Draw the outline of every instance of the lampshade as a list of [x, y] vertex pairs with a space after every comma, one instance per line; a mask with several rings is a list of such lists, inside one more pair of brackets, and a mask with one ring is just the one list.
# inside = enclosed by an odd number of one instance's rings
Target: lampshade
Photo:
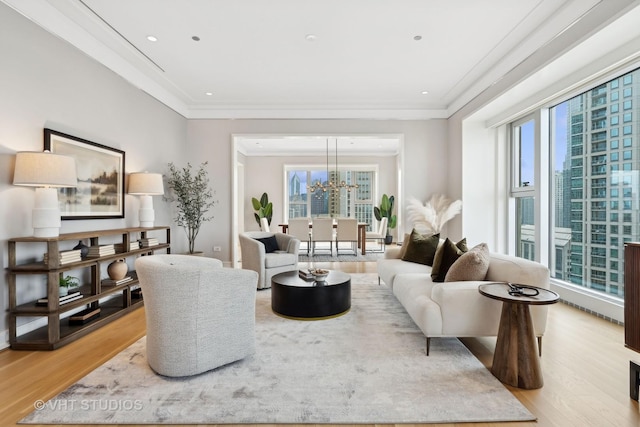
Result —
[[44, 152], [17, 152], [16, 157], [13, 185], [41, 187], [77, 187], [77, 176], [75, 159], [73, 157], [55, 154], [46, 151]]
[[77, 187], [77, 179], [76, 165], [74, 157], [54, 154], [46, 152], [17, 152], [16, 157], [13, 185], [37, 187], [34, 208], [32, 212], [32, 223], [35, 237], [53, 237], [58, 236], [61, 225], [61, 214], [58, 204], [58, 190], [54, 187]]
[[157, 173], [139, 172], [141, 173], [132, 173], [129, 175], [128, 194], [137, 195], [160, 195], [164, 194], [164, 191], [162, 175]]

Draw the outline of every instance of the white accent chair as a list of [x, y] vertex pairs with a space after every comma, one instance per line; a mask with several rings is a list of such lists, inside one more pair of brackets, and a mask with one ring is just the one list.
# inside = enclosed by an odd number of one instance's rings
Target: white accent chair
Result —
[[340, 256], [340, 248], [339, 246], [341, 242], [351, 243], [351, 251], [349, 254], [357, 255], [358, 230], [358, 226], [357, 219], [353, 218], [337, 218], [336, 239], [336, 254]]
[[312, 230], [310, 226], [311, 219], [307, 217], [300, 218], [290, 218], [288, 222], [287, 233], [288, 234], [298, 239], [306, 244], [306, 252], [308, 257], [310, 251], [311, 245], [311, 240]]
[[256, 272], [237, 269], [223, 268], [221, 261], [212, 258], [184, 255], [163, 254], [136, 258], [135, 265], [145, 303], [146, 329], [146, 349], [148, 365], [158, 374], [171, 377], [181, 377], [199, 374], [244, 358], [255, 351], [255, 298], [258, 276]]
[[388, 217], [382, 217], [378, 229], [375, 231], [366, 231], [366, 240], [375, 240], [379, 241], [380, 245], [380, 250], [371, 250], [371, 252], [385, 252], [385, 242], [387, 230], [388, 221]]
[[[241, 256], [242, 268], [252, 270], [259, 274], [257, 288], [260, 289], [270, 288], [273, 275], [283, 272], [298, 270], [298, 254], [301, 241], [287, 234], [269, 232], [246, 232], [240, 234], [239, 237], [241, 248]], [[269, 239], [273, 240], [274, 237], [278, 247], [272, 252], [268, 252], [265, 244], [257, 239]]]
[[261, 231], [264, 232], [270, 232], [270, 228], [269, 223], [267, 218], [263, 217], [261, 218], [260, 219], [260, 223]]
[[311, 255], [315, 255], [316, 249], [316, 243], [323, 242], [328, 242], [330, 255], [334, 255], [333, 254], [334, 230], [333, 229], [334, 220], [331, 218], [312, 218], [312, 231], [311, 240], [312, 244]]

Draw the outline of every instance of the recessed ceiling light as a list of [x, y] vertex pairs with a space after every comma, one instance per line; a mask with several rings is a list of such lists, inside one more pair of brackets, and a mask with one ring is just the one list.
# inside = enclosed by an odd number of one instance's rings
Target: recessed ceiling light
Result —
[[422, 38], [422, 36], [420, 35], [416, 35], [412, 38], [416, 41], [420, 41]]
[[205, 95], [210, 96], [214, 95], [213, 94], [212, 92], [205, 92]]
[[421, 93], [422, 95], [426, 95], [430, 93], [427, 91], [422, 91]]
[[147, 40], [148, 40], [152, 42], [156, 42], [158, 40], [157, 37], [153, 36], [154, 35], [149, 35], [148, 37], [147, 35]]
[[305, 37], [306, 40], [309, 41], [313, 41], [317, 40], [317, 36], [313, 34], [307, 34]]
[[196, 41], [200, 41], [200, 37], [196, 36], [192, 36], [192, 38], [191, 36], [192, 40]]

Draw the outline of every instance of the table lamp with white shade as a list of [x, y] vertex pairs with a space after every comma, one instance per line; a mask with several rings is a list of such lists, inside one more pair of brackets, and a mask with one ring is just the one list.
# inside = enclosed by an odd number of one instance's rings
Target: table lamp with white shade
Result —
[[58, 202], [58, 188], [77, 187], [77, 176], [75, 159], [73, 157], [55, 154], [46, 151], [44, 152], [16, 152], [16, 159], [13, 183], [15, 185], [36, 187], [35, 205], [33, 211], [32, 222], [35, 237], [58, 237], [61, 224], [61, 213]]
[[140, 227], [153, 227], [155, 216], [151, 195], [164, 195], [164, 191], [162, 175], [157, 173], [140, 172], [129, 174], [128, 194], [141, 196], [140, 201], [139, 217]]

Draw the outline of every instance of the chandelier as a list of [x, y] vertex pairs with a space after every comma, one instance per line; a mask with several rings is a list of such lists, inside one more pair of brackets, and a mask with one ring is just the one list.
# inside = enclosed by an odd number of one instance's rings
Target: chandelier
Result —
[[328, 191], [338, 192], [344, 188], [350, 193], [352, 189], [360, 187], [356, 184], [348, 184], [343, 180], [339, 182], [338, 153], [338, 138], [335, 139], [335, 171], [333, 177], [329, 174], [329, 140], [327, 137], [326, 144], [326, 159], [327, 181], [323, 184], [319, 179], [311, 185], [307, 185], [307, 190], [312, 193], [320, 192], [325, 193]]

